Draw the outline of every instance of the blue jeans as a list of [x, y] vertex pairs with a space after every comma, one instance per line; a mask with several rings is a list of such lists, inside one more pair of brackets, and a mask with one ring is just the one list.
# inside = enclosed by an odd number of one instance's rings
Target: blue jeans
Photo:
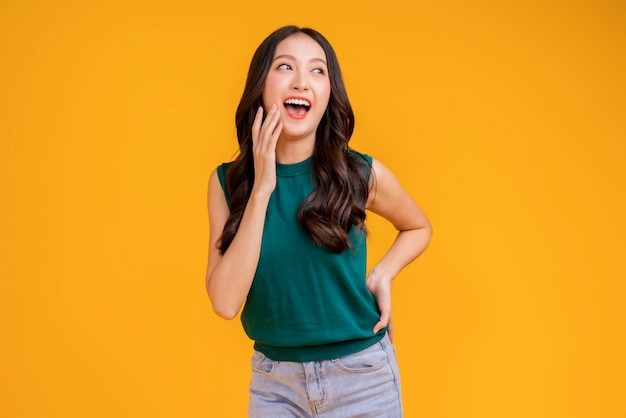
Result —
[[399, 373], [394, 348], [386, 334], [381, 341], [357, 353], [333, 360], [305, 362], [282, 362], [271, 360], [255, 350], [252, 360], [252, 375], [248, 416], [254, 418], [314, 417], [319, 418], [355, 418], [359, 417], [394, 418], [402, 417], [402, 406]]

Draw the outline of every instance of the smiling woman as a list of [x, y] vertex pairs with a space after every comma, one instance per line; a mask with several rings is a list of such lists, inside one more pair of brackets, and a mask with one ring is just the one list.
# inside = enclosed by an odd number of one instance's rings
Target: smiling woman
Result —
[[[301, 140], [298, 148], [294, 150], [282, 141], [277, 150], [278, 161], [300, 160], [302, 155], [310, 154], [315, 140], [315, 130], [321, 119], [327, 106], [330, 95], [330, 81], [327, 68], [325, 52], [319, 44], [307, 35], [300, 33], [291, 36], [282, 41], [277, 47], [271, 68], [266, 77], [263, 92], [263, 102], [266, 109], [270, 109], [272, 104], [276, 104], [286, 117], [282, 118], [283, 137], [292, 140]], [[285, 155], [285, 152], [293, 153], [295, 150], [299, 155]]]
[[[234, 162], [221, 164], [209, 179], [208, 201], [210, 237], [206, 285], [215, 313], [227, 319], [234, 318], [242, 307], [241, 320], [247, 335], [255, 341], [250, 392], [249, 417], [305, 416], [402, 416], [400, 380], [392, 339], [391, 312], [391, 282], [398, 272], [427, 248], [432, 227], [424, 214], [387, 168], [368, 155], [361, 154], [347, 146], [354, 128], [354, 118], [334, 51], [326, 39], [314, 30], [288, 26], [274, 32], [256, 49], [236, 116], [240, 154]], [[382, 259], [366, 274], [366, 209], [383, 216], [398, 230], [397, 239]]]

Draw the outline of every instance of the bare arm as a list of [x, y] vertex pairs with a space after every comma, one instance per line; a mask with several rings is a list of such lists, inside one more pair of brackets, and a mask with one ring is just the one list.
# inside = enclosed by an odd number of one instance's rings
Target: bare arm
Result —
[[215, 312], [224, 319], [231, 319], [235, 317], [243, 305], [251, 286], [258, 263], [266, 212], [270, 197], [276, 183], [275, 166], [275, 147], [283, 125], [278, 120], [279, 113], [274, 105], [261, 127], [262, 112], [260, 108], [253, 126], [253, 145], [255, 176], [255, 181], [238, 229], [229, 247], [222, 256], [217, 247], [219, 239], [229, 214], [229, 210], [216, 172], [213, 172], [209, 181], [208, 194], [208, 204], [210, 233], [208, 262], [206, 276], [206, 285], [208, 294]]
[[[398, 234], [393, 244], [377, 264], [373, 266], [368, 275], [367, 284], [368, 288], [376, 298], [381, 315], [380, 321], [375, 325], [373, 332], [375, 333], [389, 324], [391, 317], [391, 282], [402, 269], [421, 254], [427, 248], [432, 232], [430, 222], [420, 208], [402, 187], [391, 171], [378, 161], [373, 160], [373, 187], [368, 200], [367, 209], [385, 218], [398, 230]], [[393, 337], [393, 331], [390, 325], [390, 336]]]

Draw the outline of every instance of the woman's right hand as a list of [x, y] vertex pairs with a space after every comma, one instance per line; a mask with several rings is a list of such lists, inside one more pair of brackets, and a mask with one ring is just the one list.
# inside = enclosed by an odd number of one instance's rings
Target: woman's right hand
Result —
[[259, 107], [252, 126], [252, 133], [254, 164], [254, 177], [253, 191], [264, 193], [271, 194], [276, 185], [276, 145], [282, 129], [282, 124], [279, 120], [280, 113], [276, 104], [273, 104], [263, 122], [263, 107]]
[[208, 199], [210, 234], [209, 254], [206, 277], [206, 286], [213, 308], [218, 315], [228, 320], [236, 317], [244, 303], [250, 290], [258, 264], [269, 199], [276, 186], [276, 145], [283, 126], [279, 120], [280, 113], [276, 104], [274, 104], [263, 122], [263, 109], [259, 107], [252, 126], [254, 173], [255, 177], [251, 195], [247, 203], [236, 234], [226, 252], [219, 254], [218, 243], [225, 224], [230, 214], [229, 208], [216, 171], [214, 171], [209, 182]]

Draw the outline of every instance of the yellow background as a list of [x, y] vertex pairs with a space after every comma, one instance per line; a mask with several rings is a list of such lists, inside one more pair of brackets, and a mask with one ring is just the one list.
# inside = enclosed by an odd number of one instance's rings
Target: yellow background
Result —
[[[352, 145], [388, 164], [430, 217], [436, 229], [430, 249], [394, 283], [394, 312], [407, 418], [563, 417], [626, 418], [625, 190], [626, 170], [626, 10], [622, 1], [477, 2], [373, 1], [262, 2], [158, 1], [4, 1], [0, 5], [0, 394], [0, 417], [245, 417], [251, 346], [237, 321], [226, 322], [213, 315], [203, 286], [207, 247], [206, 185], [211, 169], [235, 154], [234, 113], [253, 51], [265, 36], [284, 23], [315, 27], [327, 36], [337, 51], [358, 122]], [[394, 232], [378, 218], [371, 218], [371, 263], [389, 244]]]

